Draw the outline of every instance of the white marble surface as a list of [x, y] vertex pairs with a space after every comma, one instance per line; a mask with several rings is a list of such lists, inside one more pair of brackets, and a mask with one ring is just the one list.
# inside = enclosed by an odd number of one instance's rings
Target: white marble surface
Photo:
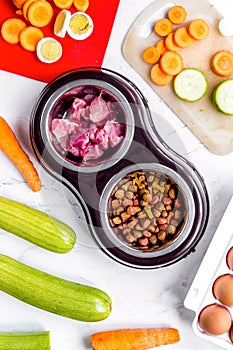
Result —
[[[131, 23], [152, 0], [121, 0], [110, 41], [107, 50], [103, 66], [124, 74], [141, 89], [148, 100], [152, 110], [159, 110], [162, 116], [158, 124], [158, 130], [169, 145], [192, 162], [204, 178], [210, 196], [211, 208], [209, 224], [203, 238], [194, 252], [185, 259], [170, 267], [147, 271], [135, 270], [121, 265], [113, 261], [97, 248], [83, 222], [79, 217], [79, 206], [73, 197], [57, 182], [44, 172], [35, 158], [30, 145], [28, 130], [30, 114], [33, 104], [45, 84], [43, 83], [0, 71], [0, 115], [5, 116], [9, 122], [39, 171], [43, 185], [42, 192], [34, 194], [29, 188], [13, 165], [0, 152], [0, 195], [15, 199], [47, 212], [65, 221], [76, 229], [78, 239], [74, 250], [66, 255], [57, 255], [38, 248], [0, 229], [0, 251], [33, 266], [68, 279], [92, 284], [108, 292], [112, 298], [113, 308], [110, 317], [99, 323], [84, 323], [60, 317], [32, 307], [0, 292], [0, 331], [21, 330], [19, 331], [40, 330], [51, 330], [52, 350], [61, 350], [90, 349], [89, 336], [96, 331], [122, 327], [167, 326], [177, 327], [181, 334], [181, 340], [178, 344], [165, 347], [173, 349], [192, 350], [196, 349], [215, 350], [220, 348], [197, 337], [192, 330], [192, 321], [195, 315], [183, 306], [184, 299], [229, 200], [233, 194], [232, 176], [233, 172], [233, 153], [226, 156], [216, 156], [208, 151], [154, 93], [151, 89], [125, 61], [121, 52], [121, 46], [125, 35]], [[211, 0], [223, 15], [233, 10], [233, 6], [231, 0]], [[173, 125], [174, 130], [169, 126]]]

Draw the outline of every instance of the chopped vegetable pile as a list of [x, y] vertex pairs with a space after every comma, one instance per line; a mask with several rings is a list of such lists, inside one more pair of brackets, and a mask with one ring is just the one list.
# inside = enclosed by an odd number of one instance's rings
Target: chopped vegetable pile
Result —
[[[118, 101], [106, 91], [96, 87], [82, 86], [65, 94], [63, 101], [60, 101], [58, 106], [56, 106], [51, 116], [52, 120], [50, 129], [52, 137], [52, 141], [55, 147], [63, 156], [67, 156], [69, 160], [83, 165], [90, 160], [107, 159], [116, 151], [124, 138], [125, 130], [123, 112]], [[69, 101], [67, 110], [60, 110], [65, 103], [65, 100]], [[63, 119], [64, 115], [67, 118]]]
[[[189, 47], [196, 40], [203, 40], [209, 35], [209, 26], [205, 20], [201, 19], [194, 19], [190, 21], [188, 25], [184, 24], [187, 17], [187, 12], [185, 8], [181, 6], [176, 5], [171, 7], [167, 14], [167, 18], [162, 18], [157, 21], [154, 26], [154, 31], [157, 36], [161, 37], [154, 46], [146, 47], [142, 53], [142, 58], [144, 62], [152, 65], [150, 72], [150, 77], [153, 83], [159, 86], [166, 86], [175, 76], [181, 72], [185, 65], [182, 55], [177, 52], [180, 50]], [[177, 24], [182, 25], [181, 27], [173, 29]]]

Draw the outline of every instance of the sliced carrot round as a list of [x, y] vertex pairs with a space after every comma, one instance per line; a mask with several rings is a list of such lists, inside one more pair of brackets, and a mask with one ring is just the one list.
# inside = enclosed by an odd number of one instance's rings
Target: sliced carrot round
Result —
[[165, 73], [162, 71], [158, 63], [152, 67], [152, 68], [150, 72], [150, 76], [153, 83], [159, 86], [164, 86], [166, 85], [172, 80], [173, 76]]
[[22, 9], [24, 18], [27, 20], [28, 20], [28, 18], [27, 13], [28, 9], [32, 2], [36, 1], [34, 0], [26, 0], [26, 1], [23, 5]]
[[156, 64], [160, 57], [160, 52], [157, 47], [151, 46], [149, 47], [147, 47], [143, 52], [142, 57], [145, 62], [151, 64]]
[[20, 43], [23, 48], [29, 51], [36, 51], [36, 48], [38, 43], [44, 36], [43, 32], [39, 28], [31, 26], [29, 26], [22, 30], [19, 37]]
[[159, 50], [160, 56], [164, 54], [167, 50], [165, 45], [165, 41], [166, 40], [162, 39], [158, 41], [155, 47]]
[[198, 40], [202, 40], [206, 38], [208, 36], [209, 32], [209, 26], [205, 20], [201, 19], [196, 19], [191, 21], [188, 27], [188, 32], [190, 36], [194, 39]]
[[174, 34], [173, 32], [169, 34], [165, 39], [165, 46], [167, 50], [176, 52], [177, 51], [181, 49], [180, 47], [175, 44], [174, 39]]
[[161, 18], [155, 23], [154, 28], [155, 33], [160, 36], [166, 36], [171, 32], [172, 32], [173, 27], [172, 23], [169, 19], [165, 18]]
[[73, 0], [53, 0], [55, 5], [59, 8], [62, 9], [68, 9], [72, 6], [73, 2]]
[[176, 45], [182, 48], [188, 47], [189, 46], [193, 43], [193, 39], [189, 34], [186, 28], [184, 27], [177, 29], [174, 34], [174, 41]]
[[20, 9], [19, 9], [15, 11], [15, 14], [19, 16], [23, 16], [23, 11]]
[[187, 13], [184, 7], [176, 5], [177, 6], [173, 6], [168, 12], [168, 17], [171, 22], [175, 24], [181, 24], [185, 22], [187, 15]]
[[215, 74], [226, 77], [231, 75], [232, 73], [233, 75], [233, 53], [229, 51], [225, 50], [220, 50], [213, 55], [211, 59], [211, 68]]
[[73, 0], [74, 7], [78, 10], [76, 11], [84, 12], [88, 9], [89, 5], [89, 0]]
[[19, 41], [19, 35], [20, 33], [26, 26], [25, 22], [21, 19], [17, 18], [10, 18], [6, 20], [5, 20], [2, 25], [1, 28], [1, 34], [4, 40], [9, 43], [12, 44], [17, 44]]
[[160, 67], [163, 72], [170, 75], [176, 75], [182, 70], [184, 65], [182, 56], [176, 52], [168, 51], [161, 57], [160, 62]]
[[53, 9], [49, 2], [45, 0], [37, 0], [33, 2], [32, 2], [29, 7], [27, 13], [28, 19], [32, 26], [39, 27], [43, 27], [49, 24], [53, 16]]
[[13, 0], [13, 4], [19, 9], [21, 9], [26, 0]]

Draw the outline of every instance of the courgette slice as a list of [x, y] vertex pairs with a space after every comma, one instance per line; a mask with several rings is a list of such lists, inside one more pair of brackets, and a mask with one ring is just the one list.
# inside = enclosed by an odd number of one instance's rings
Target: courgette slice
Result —
[[0, 349], [3, 350], [50, 350], [50, 333], [48, 332], [27, 332], [23, 333], [13, 332], [4, 332], [0, 333]]
[[215, 108], [222, 113], [226, 114], [227, 115], [233, 115], [233, 79], [229, 79], [222, 82], [216, 86], [212, 93], [212, 101]]
[[205, 94], [207, 90], [208, 86], [208, 83], [205, 74], [199, 70], [195, 68], [185, 68], [187, 69], [184, 69], [175, 77], [174, 82], [174, 90], [177, 96], [182, 99], [191, 102], [197, 101], [202, 98]]

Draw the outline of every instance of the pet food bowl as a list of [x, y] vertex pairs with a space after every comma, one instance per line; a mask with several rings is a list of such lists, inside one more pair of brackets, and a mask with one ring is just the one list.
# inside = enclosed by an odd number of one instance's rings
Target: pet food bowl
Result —
[[[203, 235], [209, 217], [209, 201], [204, 181], [194, 166], [167, 146], [156, 131], [146, 99], [135, 85], [122, 75], [104, 68], [88, 67], [66, 72], [49, 83], [42, 91], [32, 111], [30, 125], [30, 134], [33, 150], [44, 168], [72, 191], [81, 205], [91, 233], [100, 247], [109, 257], [127, 266], [144, 269], [158, 268], [172, 264], [187, 256], [194, 248]], [[140, 181], [130, 177], [136, 193], [126, 193], [132, 200], [122, 208], [123, 198], [119, 198], [121, 210], [118, 214], [109, 210], [112, 198], [120, 181], [128, 181], [127, 177], [141, 172], [155, 176], [154, 184], [146, 179], [140, 186]], [[182, 203], [182, 218], [176, 225], [178, 213], [175, 213], [177, 204], [174, 197], [174, 192], [179, 195]], [[122, 212], [133, 210], [127, 206], [139, 207], [141, 214], [121, 217]], [[138, 220], [138, 229], [127, 231], [129, 222], [131, 228], [133, 219]], [[157, 201], [165, 204], [160, 217], [156, 205]], [[143, 188], [151, 197], [149, 201], [143, 201]], [[161, 181], [160, 176], [166, 180], [162, 187], [155, 182]], [[170, 185], [174, 189], [169, 196]], [[126, 240], [123, 234], [128, 234]]]

